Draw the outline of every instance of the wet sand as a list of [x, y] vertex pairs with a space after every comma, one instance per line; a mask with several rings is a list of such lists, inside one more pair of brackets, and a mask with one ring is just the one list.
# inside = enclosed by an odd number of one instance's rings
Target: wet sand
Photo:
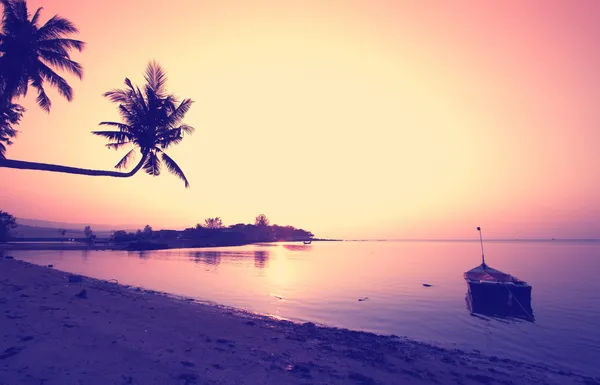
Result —
[[162, 384], [433, 384], [600, 384], [598, 380], [552, 369], [479, 354], [444, 349], [405, 339], [317, 326], [310, 323], [301, 325], [254, 315], [235, 310], [198, 303], [191, 300], [71, 274], [14, 260], [0, 260], [0, 385], [31, 384], [57, 385]]

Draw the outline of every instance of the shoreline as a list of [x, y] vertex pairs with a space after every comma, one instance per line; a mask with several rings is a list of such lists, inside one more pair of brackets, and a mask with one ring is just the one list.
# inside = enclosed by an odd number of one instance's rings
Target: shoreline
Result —
[[[0, 253], [15, 250], [26, 250], [30, 251], [43, 250], [57, 250], [61, 251], [72, 250], [120, 251], [149, 251], [160, 250], [183, 249], [208, 248], [221, 247], [233, 247], [250, 245], [255, 244], [270, 243], [268, 242], [229, 243], [217, 244], [212, 243], [198, 244], [192, 244], [180, 241], [176, 242], [157, 243], [146, 245], [142, 245], [142, 247], [128, 247], [128, 244], [112, 244], [101, 242], [92, 246], [82, 242], [34, 241], [30, 242], [24, 241], [15, 241], [17, 242], [0, 243]], [[311, 242], [341, 242], [341, 240], [327, 239], [315, 239]], [[301, 245], [303, 241], [280, 241], [287, 242], [297, 243]], [[154, 248], [151, 246], [160, 246]]]
[[[139, 247], [130, 247], [126, 244], [111, 244], [104, 242], [91, 246], [82, 242], [34, 241], [14, 241], [6, 243], [0, 243], [0, 253], [15, 250], [39, 251], [48, 250], [56, 250], [61, 251], [76, 250], [119, 251], [147, 251], [160, 250], [183, 249], [209, 248], [220, 247], [233, 247], [272, 242], [266, 242], [226, 243], [221, 244], [209, 243], [190, 243], [181, 241], [150, 244], [150, 247], [145, 246]], [[313, 239], [311, 243], [328, 242], [401, 242], [412, 243], [429, 242], [450, 243], [479, 242], [479, 240], [461, 239], [404, 239], [382, 240], [359, 240], [325, 239]], [[492, 243], [509, 243], [513, 242], [534, 243], [554, 243], [558, 244], [567, 243], [600, 243], [600, 239], [491, 239], [485, 241]], [[275, 242], [286, 242], [297, 243], [302, 246], [302, 241], [272, 241]]]
[[446, 349], [404, 338], [319, 326], [310, 323], [298, 324], [182, 297], [71, 274], [21, 261], [0, 259], [0, 384], [196, 384], [276, 384], [424, 384], [428, 383], [485, 384], [501, 383], [524, 384], [600, 384], [597, 379], [540, 366], [479, 354]]

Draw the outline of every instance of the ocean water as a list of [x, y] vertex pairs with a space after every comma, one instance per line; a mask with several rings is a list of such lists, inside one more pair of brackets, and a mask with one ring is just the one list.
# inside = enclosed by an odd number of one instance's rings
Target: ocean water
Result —
[[121, 283], [190, 297], [281, 318], [406, 337], [445, 347], [479, 351], [491, 355], [547, 365], [560, 369], [595, 376], [600, 374], [600, 242], [486, 242], [486, 261], [490, 266], [517, 276], [532, 285], [532, 313], [523, 318], [501, 317], [470, 313], [466, 300], [467, 286], [463, 278], [464, 272], [480, 264], [480, 247], [478, 242], [315, 242], [310, 245], [294, 243], [274, 243], [225, 248], [168, 250], [141, 252], [111, 251], [12, 251], [15, 258], [43, 265], [52, 264], [58, 269], [102, 279], [116, 279]]

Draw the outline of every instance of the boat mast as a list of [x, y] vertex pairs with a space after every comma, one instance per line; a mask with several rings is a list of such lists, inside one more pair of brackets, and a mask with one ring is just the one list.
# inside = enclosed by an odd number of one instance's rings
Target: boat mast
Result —
[[480, 242], [482, 254], [482, 264], [484, 267], [486, 266], [485, 261], [483, 246], [482, 235], [481, 228], [479, 227], [477, 227], [477, 231], [479, 232], [480, 238]]

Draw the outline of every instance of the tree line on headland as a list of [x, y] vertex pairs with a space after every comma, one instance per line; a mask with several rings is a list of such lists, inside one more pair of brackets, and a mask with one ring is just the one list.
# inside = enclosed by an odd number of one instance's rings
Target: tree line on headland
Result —
[[[254, 223], [250, 224], [241, 223], [225, 226], [220, 217], [208, 218], [201, 224], [182, 230], [155, 230], [149, 225], [134, 232], [123, 230], [111, 231], [110, 236], [97, 236], [91, 226], [87, 226], [77, 234], [75, 230], [56, 229], [56, 235], [50, 238], [32, 239], [36, 241], [71, 241], [85, 242], [91, 247], [98, 247], [107, 246], [112, 248], [137, 250], [182, 247], [225, 246], [231, 246], [262, 242], [295, 241], [309, 241], [314, 239], [314, 234], [309, 231], [290, 226], [271, 225], [269, 219], [262, 214], [255, 218]], [[17, 222], [14, 216], [0, 210], [0, 242], [13, 241], [31, 241], [31, 238], [23, 238], [16, 234], [11, 234], [12, 230], [17, 228]]]
[[290, 226], [270, 225], [268, 218], [261, 214], [255, 218], [255, 222], [251, 224], [240, 223], [228, 226], [223, 225], [221, 218], [207, 218], [203, 224], [198, 223], [195, 227], [191, 227], [181, 231], [173, 230], [164, 230], [154, 231], [148, 224], [143, 230], [139, 230], [135, 233], [122, 230], [114, 231], [111, 241], [118, 245], [127, 245], [127, 248], [135, 249], [152, 248], [181, 247], [222, 246], [230, 246], [261, 242], [294, 241], [307, 241], [315, 238], [312, 232]]

